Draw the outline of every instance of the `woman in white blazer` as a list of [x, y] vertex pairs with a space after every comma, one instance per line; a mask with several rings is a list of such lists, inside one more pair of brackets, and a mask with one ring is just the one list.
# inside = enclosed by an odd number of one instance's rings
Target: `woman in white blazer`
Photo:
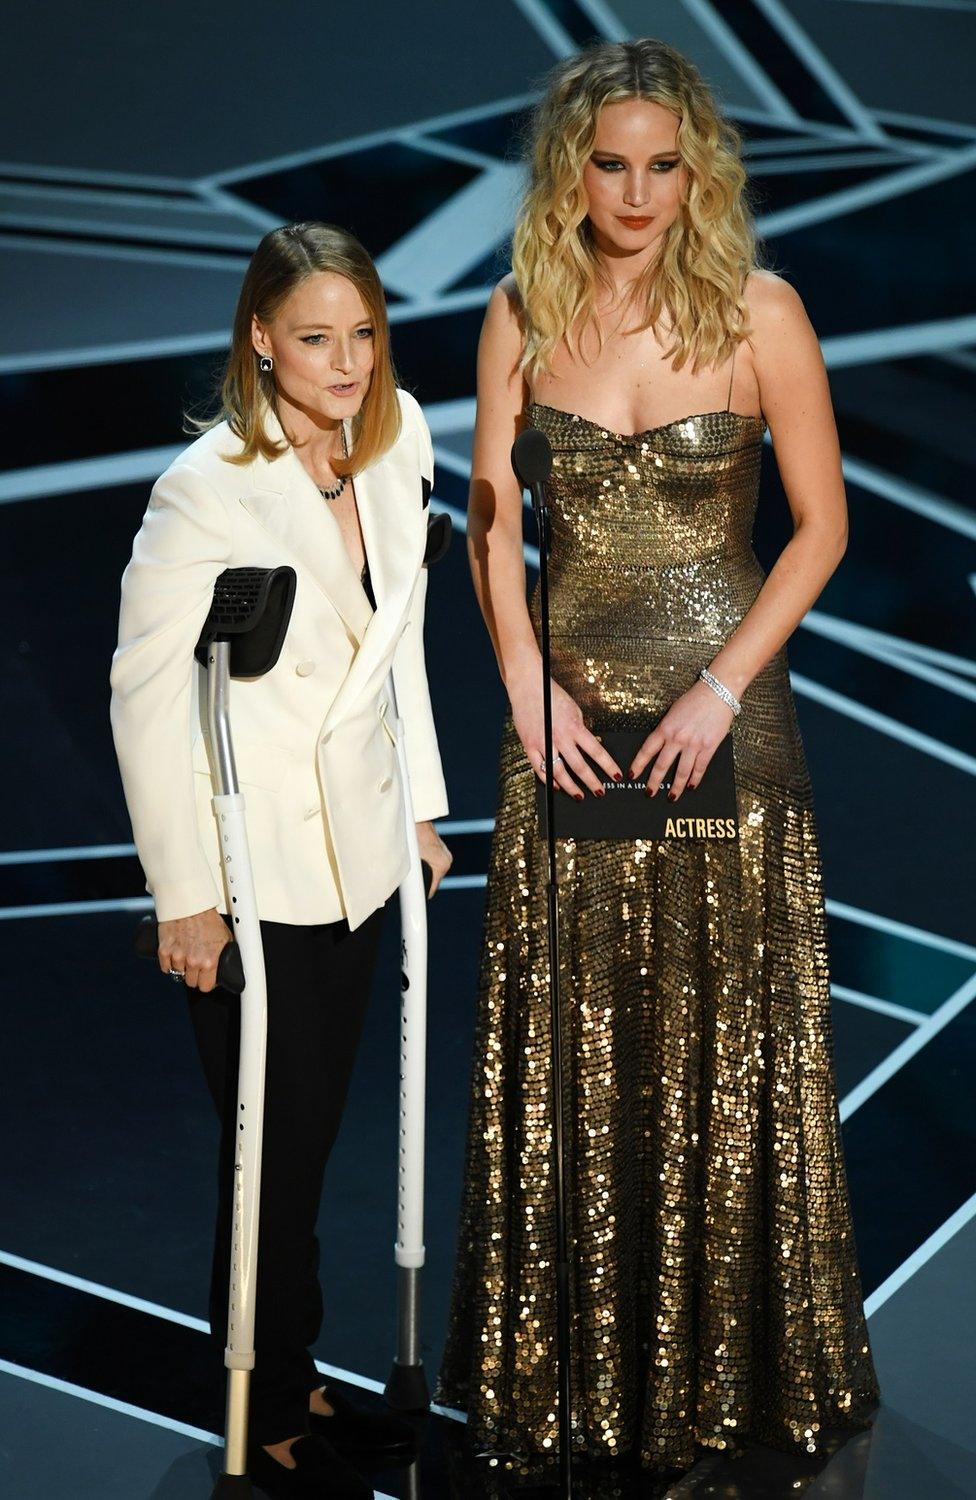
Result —
[[[251, 1396], [252, 1473], [280, 1494], [361, 1496], [373, 1493], [337, 1449], [404, 1445], [413, 1435], [404, 1422], [361, 1412], [320, 1380], [309, 1351], [323, 1316], [314, 1229], [326, 1161], [338, 1127], [366, 1005], [384, 907], [409, 864], [395, 742], [402, 735], [421, 855], [433, 871], [431, 895], [452, 860], [432, 825], [448, 808], [424, 665], [425, 547], [433, 462], [429, 431], [417, 401], [395, 385], [382, 287], [367, 253], [352, 236], [332, 225], [286, 225], [262, 239], [244, 276], [222, 395], [222, 412], [157, 480], [122, 583], [119, 641], [111, 666], [112, 726], [134, 837], [159, 920], [159, 966], [187, 985], [193, 1024], [207, 1080], [224, 1124], [210, 1322], [221, 1347], [225, 1338], [238, 1010], [216, 981], [217, 958], [229, 936], [212, 797], [204, 673], [192, 657], [218, 574], [228, 567], [292, 565], [298, 577], [293, 613], [280, 658], [270, 674], [234, 683], [231, 712], [238, 778], [246, 796], [249, 839], [268, 979], [268, 1050], [254, 1369]], [[385, 689], [392, 665], [399, 718]]]

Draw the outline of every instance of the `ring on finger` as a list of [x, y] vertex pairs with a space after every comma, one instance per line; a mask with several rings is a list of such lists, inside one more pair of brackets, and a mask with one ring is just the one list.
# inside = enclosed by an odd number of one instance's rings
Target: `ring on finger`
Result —
[[[554, 764], [564, 760], [564, 758], [560, 752], [557, 752], [554, 758]], [[546, 762], [543, 757], [540, 761], [540, 770], [545, 772], [546, 766]]]
[[180, 971], [170, 967], [167, 971], [168, 976], [177, 980], [185, 980], [185, 975], [184, 971]]

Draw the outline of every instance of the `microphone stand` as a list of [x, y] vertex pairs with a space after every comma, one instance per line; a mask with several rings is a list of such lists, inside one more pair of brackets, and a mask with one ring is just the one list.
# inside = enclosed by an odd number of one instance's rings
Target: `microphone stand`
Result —
[[552, 1094], [555, 1180], [556, 1262], [556, 1301], [559, 1443], [559, 1490], [564, 1500], [572, 1500], [571, 1445], [571, 1328], [564, 1149], [564, 1049], [559, 1000], [559, 953], [558, 884], [554, 824], [553, 737], [551, 687], [551, 651], [548, 576], [548, 557], [551, 545], [551, 528], [541, 467], [548, 478], [548, 463], [520, 465], [522, 442], [531, 435], [537, 445], [531, 456], [536, 459], [543, 444], [548, 451], [548, 444], [538, 430], [526, 429], [513, 447], [513, 465], [517, 477], [530, 492], [537, 523], [539, 542], [540, 598], [546, 788], [545, 793], [545, 834], [548, 856], [547, 892]]

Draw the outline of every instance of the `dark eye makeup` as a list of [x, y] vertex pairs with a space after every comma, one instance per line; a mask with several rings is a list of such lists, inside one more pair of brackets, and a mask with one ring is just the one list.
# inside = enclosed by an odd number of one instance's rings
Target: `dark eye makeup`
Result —
[[[603, 171], [612, 172], [619, 170], [624, 170], [624, 164], [617, 159], [611, 158], [601, 159], [591, 158], [594, 165]], [[651, 170], [664, 173], [669, 172], [679, 165], [680, 157], [658, 161], [652, 164]]]

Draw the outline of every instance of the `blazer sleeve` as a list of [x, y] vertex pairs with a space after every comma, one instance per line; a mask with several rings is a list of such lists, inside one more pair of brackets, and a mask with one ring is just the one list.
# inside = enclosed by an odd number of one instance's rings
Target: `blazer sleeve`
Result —
[[[398, 715], [403, 726], [404, 746], [415, 821], [426, 821], [445, 816], [448, 811], [448, 800], [431, 705], [424, 650], [424, 624], [428, 572], [421, 566], [414, 588], [408, 613], [408, 621], [394, 652], [393, 669]], [[429, 429], [418, 403], [411, 398], [410, 403], [419, 444], [421, 472], [428, 485], [432, 485], [434, 469], [433, 452]], [[429, 511], [423, 503], [418, 483], [418, 522], [426, 533]]]
[[203, 476], [190, 466], [177, 464], [157, 480], [122, 579], [118, 645], [111, 663], [111, 724], [134, 840], [160, 922], [188, 916], [216, 906], [220, 894], [199, 834], [190, 744], [199, 726], [193, 723], [195, 662], [193, 652], [211, 604], [214, 581], [229, 563], [232, 530], [222, 502]]

